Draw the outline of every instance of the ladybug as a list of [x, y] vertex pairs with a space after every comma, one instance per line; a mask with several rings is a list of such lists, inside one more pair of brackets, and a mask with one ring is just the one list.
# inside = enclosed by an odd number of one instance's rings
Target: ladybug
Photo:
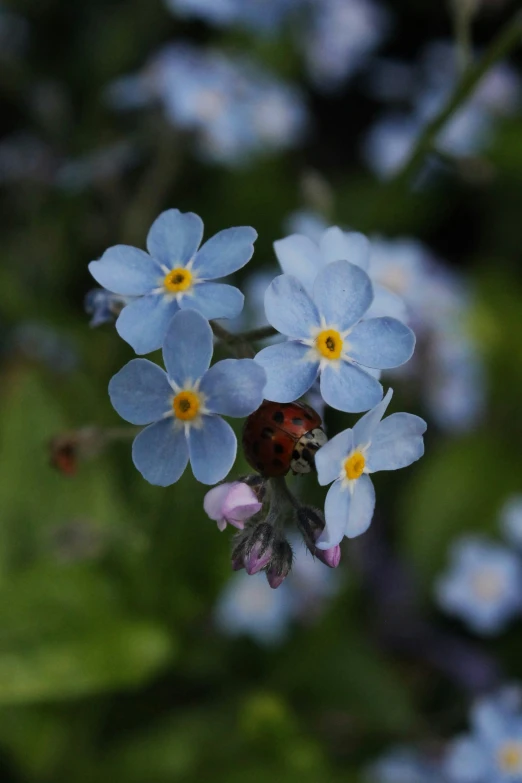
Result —
[[310, 406], [298, 402], [284, 403], [265, 401], [245, 422], [243, 433], [243, 448], [247, 461], [263, 476], [268, 477], [285, 476], [290, 469], [297, 474], [307, 474], [315, 468], [314, 461], [315, 452], [328, 440], [321, 426], [321, 418]]

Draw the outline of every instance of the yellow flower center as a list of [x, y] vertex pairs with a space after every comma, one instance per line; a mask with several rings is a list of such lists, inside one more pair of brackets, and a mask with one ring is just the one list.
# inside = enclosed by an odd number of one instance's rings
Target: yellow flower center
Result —
[[339, 332], [333, 329], [328, 329], [320, 332], [315, 340], [316, 347], [320, 354], [324, 357], [331, 360], [338, 359], [341, 355], [343, 347], [343, 340]]
[[172, 405], [176, 418], [177, 418], [183, 421], [192, 421], [197, 415], [200, 408], [200, 401], [198, 395], [193, 392], [187, 391], [180, 392], [174, 397]]
[[169, 272], [164, 279], [164, 285], [167, 290], [172, 293], [177, 293], [185, 291], [192, 285], [192, 274], [188, 269], [182, 268], [176, 268]]
[[498, 752], [498, 762], [502, 771], [509, 773], [522, 771], [522, 741], [510, 741], [503, 745]]
[[344, 464], [344, 468], [347, 479], [351, 480], [358, 479], [364, 471], [365, 465], [366, 463], [364, 455], [360, 452], [356, 452], [346, 459]]

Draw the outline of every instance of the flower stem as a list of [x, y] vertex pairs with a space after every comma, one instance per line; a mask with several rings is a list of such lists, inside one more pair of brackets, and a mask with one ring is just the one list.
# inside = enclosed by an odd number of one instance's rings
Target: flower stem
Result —
[[504, 58], [522, 42], [522, 12], [518, 11], [510, 21], [500, 32], [487, 49], [480, 60], [468, 67], [445, 104], [440, 111], [425, 127], [418, 139], [408, 159], [393, 180], [394, 184], [407, 185], [426, 155], [432, 148], [440, 132], [447, 122], [456, 112], [471, 96], [484, 76], [499, 61]]

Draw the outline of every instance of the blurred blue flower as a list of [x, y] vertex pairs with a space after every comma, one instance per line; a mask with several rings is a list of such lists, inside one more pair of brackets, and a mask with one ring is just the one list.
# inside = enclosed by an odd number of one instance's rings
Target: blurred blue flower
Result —
[[124, 306], [135, 299], [135, 297], [125, 296], [119, 295], [102, 288], [96, 288], [90, 290], [86, 295], [84, 302], [84, 306], [87, 314], [91, 316], [90, 327], [96, 327], [106, 323], [111, 323], [117, 318]]
[[303, 284], [294, 276], [287, 274], [277, 277], [268, 288], [265, 297], [265, 309], [268, 320], [277, 330], [289, 338], [286, 342], [266, 347], [256, 355], [256, 361], [266, 369], [268, 381], [264, 392], [267, 399], [282, 402], [293, 401], [307, 392], [320, 374], [321, 395], [326, 403], [337, 409], [352, 412], [366, 411], [382, 399], [382, 385], [364, 368], [381, 369], [397, 366], [409, 360], [414, 350], [415, 337], [412, 331], [398, 320], [391, 318], [374, 318], [363, 320], [373, 301], [373, 291], [370, 278], [361, 268], [342, 259], [326, 265], [313, 284], [313, 299], [309, 296]]
[[227, 165], [242, 165], [254, 156], [267, 152], [275, 152], [293, 147], [303, 138], [308, 122], [308, 113], [299, 90], [273, 76], [245, 56], [233, 58], [217, 50], [203, 50], [187, 45], [169, 45], [161, 50], [139, 74], [122, 78], [110, 85], [106, 97], [116, 109], [136, 109], [159, 101], [163, 106], [168, 120], [181, 129], [196, 132], [198, 153], [203, 159]]
[[520, 783], [522, 779], [522, 710], [519, 690], [513, 688], [502, 691], [496, 695], [481, 699], [474, 706], [471, 712], [471, 732], [456, 739], [450, 744], [444, 767], [449, 783]]
[[328, 492], [325, 504], [326, 527], [317, 541], [317, 548], [327, 549], [338, 544], [344, 537], [353, 538], [365, 532], [371, 524], [375, 505], [375, 491], [369, 474], [383, 470], [395, 470], [408, 466], [422, 457], [424, 450], [423, 436], [427, 425], [421, 418], [407, 413], [395, 413], [381, 421], [393, 394], [391, 388], [382, 401], [358, 421], [352, 429], [344, 430], [325, 444], [316, 454], [316, 465], [319, 484], [323, 486], [334, 482]]
[[318, 244], [322, 235], [328, 228], [328, 224], [323, 216], [312, 210], [303, 210], [295, 211], [288, 215], [284, 223], [286, 228], [290, 234], [298, 234], [303, 235], [311, 239], [314, 243]]
[[302, 0], [261, 0], [165, 0], [166, 5], [175, 13], [183, 16], [199, 18], [211, 24], [219, 26], [226, 26], [236, 24], [247, 27], [255, 32], [272, 30], [278, 27], [295, 7], [302, 4]]
[[444, 783], [440, 764], [414, 749], [406, 747], [398, 747], [391, 750], [368, 768], [365, 780], [369, 783]]
[[164, 211], [153, 223], [147, 238], [148, 254], [134, 247], [119, 245], [109, 248], [100, 259], [89, 264], [89, 269], [95, 280], [111, 292], [124, 296], [133, 296], [134, 300], [125, 306], [116, 323], [117, 332], [140, 354], [148, 353], [161, 347], [169, 324], [174, 314], [180, 309], [198, 310], [207, 319], [235, 317], [242, 311], [244, 296], [237, 288], [222, 283], [208, 282], [227, 276], [244, 266], [252, 256], [257, 233], [250, 227], [239, 227], [222, 230], [210, 239], [198, 250], [203, 234], [203, 221], [193, 213], [182, 213], [176, 209]]
[[522, 549], [522, 494], [515, 494], [508, 498], [501, 511], [500, 518], [500, 523], [502, 531], [510, 543], [519, 549]]
[[79, 362], [78, 352], [76, 346], [66, 333], [62, 332], [50, 325], [42, 322], [28, 320], [21, 322], [7, 334], [6, 347], [6, 352], [11, 355], [24, 357], [30, 361], [41, 362], [53, 372], [67, 374], [77, 369]]
[[196, 479], [205, 484], [215, 484], [225, 478], [235, 461], [237, 446], [236, 437], [231, 427], [219, 416], [244, 417], [254, 411], [262, 403], [265, 378], [263, 370], [251, 359], [220, 361], [209, 369], [213, 348], [212, 330], [206, 319], [194, 310], [182, 310], [173, 317], [167, 329], [163, 346], [163, 357], [167, 373], [147, 359], [134, 359], [122, 368], [110, 381], [109, 392], [112, 404], [121, 417], [133, 424], [148, 425], [134, 440], [132, 453], [135, 466], [150, 483], [165, 486], [175, 483], [182, 475], [189, 460]]
[[93, 184], [102, 183], [117, 177], [136, 164], [139, 159], [139, 155], [134, 145], [127, 141], [120, 141], [90, 152], [78, 158], [68, 160], [59, 167], [56, 176], [56, 184], [63, 190], [76, 193], [81, 192]]
[[438, 578], [435, 587], [436, 600], [443, 610], [458, 617], [466, 623], [470, 629], [480, 634], [491, 635], [501, 632], [510, 620], [522, 613], [522, 562], [517, 555], [505, 547], [482, 537], [465, 536], [454, 543], [450, 551], [450, 560], [448, 569]]

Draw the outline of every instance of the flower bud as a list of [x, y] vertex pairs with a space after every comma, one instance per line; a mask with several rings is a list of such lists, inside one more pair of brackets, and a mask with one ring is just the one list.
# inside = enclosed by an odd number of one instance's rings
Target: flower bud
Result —
[[327, 566], [331, 568], [335, 568], [340, 564], [341, 552], [340, 545], [337, 545], [327, 550], [321, 550], [316, 547], [315, 543], [320, 536], [325, 526], [325, 521], [321, 512], [310, 507], [302, 506], [297, 512], [297, 523], [307, 547], [311, 553]]
[[264, 522], [255, 527], [247, 543], [244, 559], [244, 566], [248, 574], [252, 575], [260, 571], [266, 567], [272, 559], [274, 539], [274, 530], [271, 524]]
[[244, 522], [261, 510], [262, 506], [254, 489], [243, 482], [233, 482], [217, 485], [206, 493], [203, 504], [205, 511], [209, 518], [217, 522], [218, 529], [222, 532], [229, 523], [240, 530], [244, 528]]
[[107, 438], [102, 429], [88, 426], [80, 429], [60, 434], [51, 439], [49, 443], [50, 464], [64, 475], [72, 476], [77, 473], [79, 462], [96, 457], [103, 451], [107, 443]]
[[273, 550], [272, 558], [266, 571], [267, 580], [271, 588], [275, 589], [280, 586], [291, 570], [293, 559], [293, 552], [291, 547], [286, 538], [275, 542], [273, 546]]

